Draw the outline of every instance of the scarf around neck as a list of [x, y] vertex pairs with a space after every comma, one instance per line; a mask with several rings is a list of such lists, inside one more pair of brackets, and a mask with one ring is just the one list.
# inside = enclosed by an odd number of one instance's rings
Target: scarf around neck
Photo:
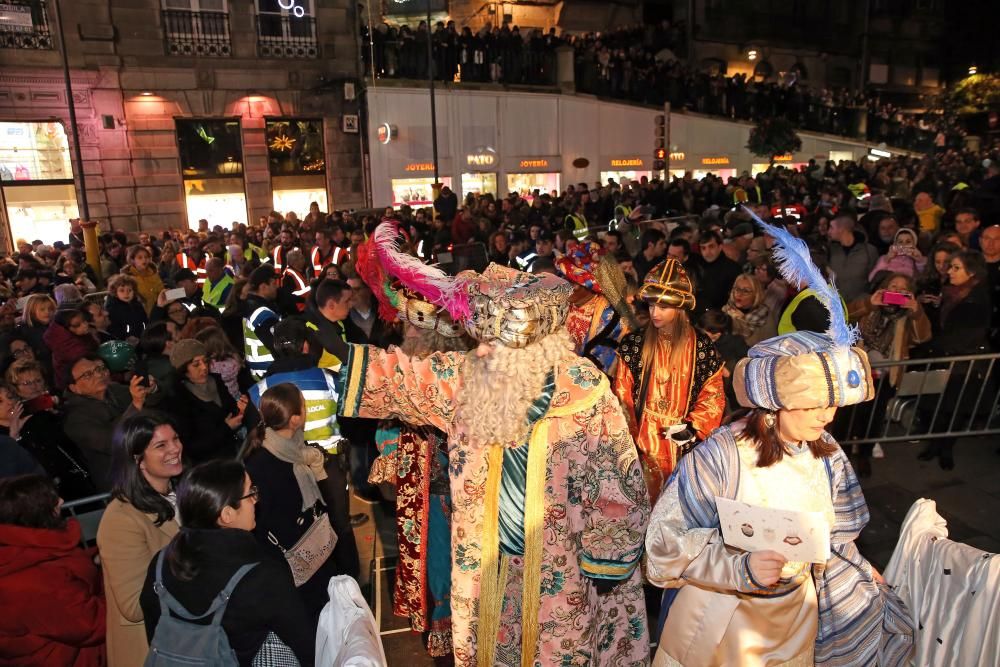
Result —
[[305, 444], [302, 429], [297, 430], [291, 438], [285, 438], [272, 429], [267, 428], [262, 444], [264, 448], [281, 461], [292, 464], [294, 475], [303, 499], [302, 510], [306, 511], [314, 507], [322, 498], [317, 481], [326, 479], [327, 475], [324, 468], [324, 455], [318, 450]]
[[197, 384], [185, 379], [183, 381], [188, 390], [198, 399], [204, 402], [211, 402], [221, 407], [221, 398], [219, 394], [217, 385], [213, 377], [209, 376], [207, 380], [204, 384]]

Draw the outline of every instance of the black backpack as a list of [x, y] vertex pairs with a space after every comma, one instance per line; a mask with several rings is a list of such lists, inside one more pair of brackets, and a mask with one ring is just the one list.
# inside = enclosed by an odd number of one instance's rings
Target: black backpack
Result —
[[[237, 585], [258, 563], [246, 564], [239, 568], [224, 588], [215, 598], [207, 611], [201, 615], [190, 614], [164, 587], [162, 577], [164, 554], [162, 549], [157, 558], [154, 590], [159, 598], [161, 614], [143, 667], [188, 667], [200, 665], [223, 667], [238, 667], [239, 663], [221, 623], [229, 598]], [[202, 620], [211, 616], [209, 625], [192, 622]]]

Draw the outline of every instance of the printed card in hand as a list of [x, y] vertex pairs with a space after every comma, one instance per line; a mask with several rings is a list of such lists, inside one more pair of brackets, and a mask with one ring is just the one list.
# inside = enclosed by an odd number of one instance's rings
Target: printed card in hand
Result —
[[830, 527], [822, 513], [776, 509], [753, 505], [716, 496], [717, 509], [724, 541], [727, 545], [751, 552], [755, 551], [770, 550], [780, 553], [790, 562], [826, 563], [830, 553]]

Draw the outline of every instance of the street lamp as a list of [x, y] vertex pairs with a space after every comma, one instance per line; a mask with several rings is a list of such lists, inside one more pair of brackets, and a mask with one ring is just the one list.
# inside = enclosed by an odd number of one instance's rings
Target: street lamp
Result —
[[755, 49], [750, 49], [747, 54], [748, 58], [750, 61], [754, 61], [757, 59], [758, 55], [758, 51]]
[[977, 66], [975, 65], [971, 65], [968, 69], [968, 74], [971, 76], [977, 74], [978, 70]]
[[76, 165], [77, 177], [79, 184], [79, 210], [83, 221], [90, 221], [90, 214], [79, 134], [68, 57], [68, 50], [64, 32], [59, 0], [55, 0], [53, 3], [59, 38], [69, 117], [74, 146], [74, 156]]

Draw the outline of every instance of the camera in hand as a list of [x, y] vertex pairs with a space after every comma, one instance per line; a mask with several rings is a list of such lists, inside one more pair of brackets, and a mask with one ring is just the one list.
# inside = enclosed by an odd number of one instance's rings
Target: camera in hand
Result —
[[910, 298], [909, 294], [891, 291], [887, 291], [883, 293], [882, 298], [883, 304], [890, 305], [905, 306], [908, 302]]

